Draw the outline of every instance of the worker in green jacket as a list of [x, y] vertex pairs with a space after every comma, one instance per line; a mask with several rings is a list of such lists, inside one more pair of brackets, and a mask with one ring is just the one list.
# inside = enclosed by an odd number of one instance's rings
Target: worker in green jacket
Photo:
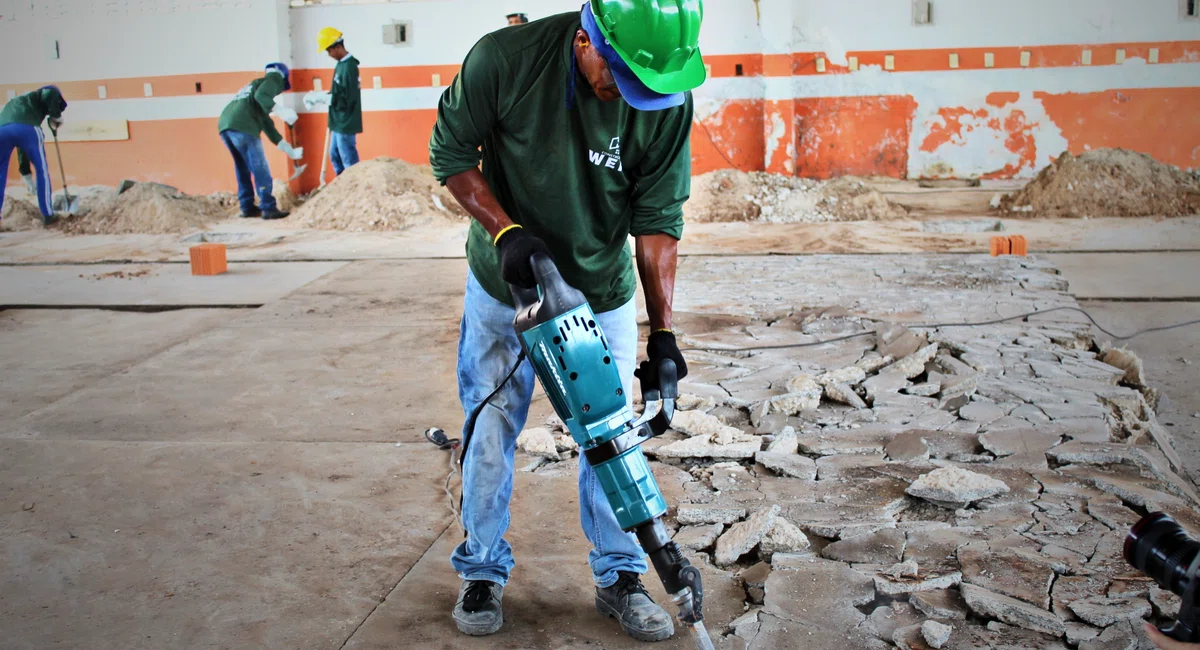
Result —
[[291, 88], [288, 67], [282, 63], [267, 64], [265, 74], [240, 90], [220, 115], [218, 127], [222, 139], [233, 158], [237, 178], [239, 203], [242, 217], [261, 217], [266, 220], [286, 218], [289, 213], [279, 210], [273, 194], [273, 181], [260, 136], [265, 132], [269, 140], [292, 160], [297, 161], [303, 159], [303, 148], [295, 148], [283, 138], [273, 123], [271, 115], [279, 116], [289, 127], [299, 119], [294, 110], [276, 103], [276, 96]]
[[[513, 328], [514, 310], [509, 285], [527, 288], [535, 285], [530, 260], [534, 253], [550, 254], [566, 282], [585, 293], [631, 399], [638, 340], [634, 264], [627, 238], [633, 235], [651, 329], [646, 347], [651, 369], [670, 358], [683, 378], [688, 372], [670, 325], [678, 242], [683, 230], [683, 206], [690, 193], [692, 100], [689, 91], [703, 83], [706, 73], [697, 43], [703, 13], [702, 0], [590, 0], [581, 10], [503, 29], [483, 37], [467, 56], [457, 77], [441, 98], [430, 144], [432, 170], [473, 218], [466, 245], [469, 269], [459, 343], [458, 382], [464, 413], [479, 413], [470, 431], [464, 426], [462, 522], [467, 534], [450, 559], [462, 582], [452, 619], [468, 635], [489, 635], [503, 626], [502, 595], [515, 561], [505, 538], [512, 492], [515, 442], [526, 421], [535, 377], [528, 363], [513, 368], [521, 349]], [[647, 570], [646, 557], [634, 535], [623, 532], [589, 463], [581, 457], [578, 482], [581, 523], [593, 549], [589, 555], [599, 612], [617, 619], [627, 635], [647, 642], [672, 636], [673, 618], [650, 598], [639, 577]]]
[[340, 175], [345, 169], [359, 162], [356, 139], [363, 130], [359, 61], [347, 51], [343, 33], [331, 26], [321, 29], [318, 35], [318, 48], [326, 53], [337, 62], [333, 77], [332, 90], [324, 92], [314, 91], [307, 94], [305, 98], [306, 109], [311, 110], [319, 104], [328, 104], [328, 127], [330, 131], [330, 145], [329, 154], [336, 175]]
[[[49, 85], [14, 98], [5, 104], [0, 114], [0, 178], [7, 179], [9, 164], [13, 149], [18, 149], [20, 170], [31, 196], [35, 194], [44, 225], [49, 225], [56, 220], [52, 205], [52, 188], [44, 144], [44, 135], [41, 129], [42, 122], [47, 121], [51, 129], [56, 131], [63, 123], [62, 115], [68, 105], [60, 91], [56, 86]], [[0, 210], [3, 204], [3, 195], [0, 191]], [[36, 171], [36, 182], [33, 176]]]

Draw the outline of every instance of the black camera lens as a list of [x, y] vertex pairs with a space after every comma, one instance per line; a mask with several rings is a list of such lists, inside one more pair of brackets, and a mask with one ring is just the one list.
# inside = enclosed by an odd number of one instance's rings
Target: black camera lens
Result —
[[1184, 591], [1189, 585], [1189, 570], [1200, 551], [1200, 542], [1192, 539], [1176, 521], [1165, 513], [1157, 512], [1146, 516], [1131, 528], [1125, 542], [1123, 554], [1126, 561], [1135, 568], [1153, 579], [1163, 588], [1182, 596]]

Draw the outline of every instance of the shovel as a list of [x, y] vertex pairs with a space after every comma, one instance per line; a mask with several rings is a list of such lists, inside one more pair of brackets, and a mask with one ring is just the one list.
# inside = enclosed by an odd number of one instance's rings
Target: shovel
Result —
[[[293, 182], [301, 176], [307, 168], [308, 164], [303, 164], [298, 166], [295, 166], [293, 174], [289, 178], [287, 182]], [[293, 130], [291, 125], [287, 125], [288, 133], [288, 142], [294, 146], [294, 137]]]
[[57, 129], [51, 125], [50, 129], [53, 137], [58, 164], [63, 185], [63, 191], [66, 204], [65, 212], [69, 214], [74, 214], [78, 206], [77, 206], [69, 193], [62, 156], [57, 135]]

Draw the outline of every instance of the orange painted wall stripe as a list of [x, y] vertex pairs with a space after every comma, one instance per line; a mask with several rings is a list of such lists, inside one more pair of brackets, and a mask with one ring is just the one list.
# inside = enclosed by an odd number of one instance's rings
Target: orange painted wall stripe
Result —
[[[1200, 41], [1161, 42], [978, 48], [949, 48], [884, 51], [850, 51], [847, 56], [857, 58], [860, 67], [877, 66], [883, 69], [887, 55], [894, 56], [895, 72], [955, 71], [949, 67], [950, 54], [959, 54], [959, 71], [986, 69], [985, 53], [994, 53], [994, 69], [1021, 69], [1021, 52], [1030, 52], [1029, 69], [1081, 67], [1084, 50], [1092, 51], [1092, 66], [1116, 66], [1118, 50], [1124, 50], [1127, 59], [1140, 58], [1149, 61], [1151, 49], [1158, 49], [1159, 64], [1200, 63]], [[262, 70], [145, 77], [113, 78], [56, 83], [69, 101], [99, 99], [98, 86], [105, 85], [108, 99], [133, 99], [145, 97], [144, 84], [152, 84], [153, 98], [235, 93], [247, 83], [261, 75]], [[705, 55], [705, 61], [712, 69], [711, 78], [746, 76], [780, 77], [850, 73], [849, 66], [831, 64], [824, 52], [798, 52], [790, 54], [737, 54]], [[434, 73], [440, 75], [441, 85], [448, 85], [460, 69], [460, 64], [446, 65], [363, 67], [360, 71], [364, 88], [373, 89], [373, 77], [379, 76], [384, 89], [431, 87]], [[321, 78], [324, 90], [331, 85], [333, 68], [292, 70], [293, 91], [303, 93], [313, 89], [313, 78]], [[19, 94], [34, 90], [44, 84], [0, 84], [0, 96], [6, 96], [9, 90]], [[826, 71], [822, 73], [817, 70], [817, 58], [826, 58]]]
[[[105, 86], [108, 99], [124, 99], [145, 98], [144, 83], [152, 84], [153, 97], [170, 97], [235, 93], [248, 83], [263, 73], [244, 71], [237, 72], [145, 77], [115, 78], [80, 81], [52, 82], [60, 88], [68, 102], [76, 100], [99, 100], [98, 86]], [[22, 94], [35, 90], [45, 84], [0, 84], [0, 96], [6, 96], [9, 90]], [[195, 91], [197, 82], [202, 86], [200, 92]]]

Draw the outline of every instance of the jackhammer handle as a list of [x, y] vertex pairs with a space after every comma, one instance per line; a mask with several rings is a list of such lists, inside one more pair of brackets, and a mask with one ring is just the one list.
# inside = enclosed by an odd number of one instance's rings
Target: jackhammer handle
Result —
[[678, 396], [678, 377], [676, 364], [670, 359], [664, 359], [659, 363], [658, 374], [658, 387], [661, 399], [670, 399], [675, 400]]

